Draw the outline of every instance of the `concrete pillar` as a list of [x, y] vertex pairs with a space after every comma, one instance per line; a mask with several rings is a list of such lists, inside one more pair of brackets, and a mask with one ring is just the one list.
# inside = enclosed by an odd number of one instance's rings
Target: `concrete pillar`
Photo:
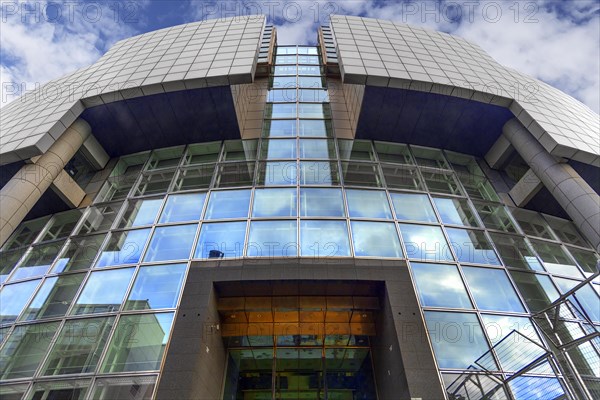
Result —
[[600, 197], [590, 186], [570, 165], [560, 162], [546, 150], [518, 120], [512, 119], [503, 126], [503, 133], [531, 169], [571, 218], [580, 230], [596, 249], [600, 251]]
[[0, 244], [4, 243], [14, 231], [37, 202], [43, 194], [60, 175], [68, 161], [72, 158], [91, 133], [91, 128], [83, 119], [78, 119], [67, 129], [35, 163], [24, 165], [0, 191]]

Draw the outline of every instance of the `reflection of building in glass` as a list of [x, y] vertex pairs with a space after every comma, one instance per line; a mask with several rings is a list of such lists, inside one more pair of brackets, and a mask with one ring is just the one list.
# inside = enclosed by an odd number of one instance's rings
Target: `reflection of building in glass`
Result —
[[[275, 29], [258, 16], [187, 24], [121, 41], [95, 64], [57, 81], [57, 85], [70, 84], [69, 98], [24, 97], [3, 108], [0, 254], [0, 398], [5, 399], [330, 399], [592, 399], [600, 397], [599, 305], [597, 274], [600, 216], [598, 193], [598, 115], [558, 90], [496, 63], [477, 46], [448, 35], [384, 21], [338, 16], [318, 31], [318, 46], [277, 46]], [[536, 87], [535, 98], [513, 95], [510, 86]]]

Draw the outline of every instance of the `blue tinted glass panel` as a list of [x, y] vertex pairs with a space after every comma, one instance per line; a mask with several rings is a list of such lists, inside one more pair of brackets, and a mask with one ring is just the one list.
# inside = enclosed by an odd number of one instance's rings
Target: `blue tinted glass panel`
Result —
[[273, 78], [273, 88], [278, 89], [291, 88], [295, 88], [296, 86], [296, 77], [294, 76], [278, 76]]
[[297, 66], [293, 65], [290, 65], [286, 66], [275, 66], [274, 69], [274, 75], [297, 75], [298, 71]]
[[323, 86], [323, 80], [321, 77], [301, 76], [299, 78], [298, 76], [299, 85], [300, 87], [305, 88], [322, 88]]
[[195, 253], [194, 258], [238, 258], [242, 257], [244, 244], [246, 233], [246, 221], [241, 222], [205, 223], [202, 225], [197, 247]]
[[298, 118], [317, 118], [321, 119], [326, 118], [331, 118], [330, 111], [328, 104], [324, 104], [318, 103], [319, 104], [311, 103], [299, 103], [298, 106]]
[[296, 64], [297, 60], [297, 56], [295, 55], [277, 55], [275, 59], [276, 63], [277, 64], [281, 65], [282, 64]]
[[296, 159], [296, 139], [274, 139], [272, 140], [263, 140], [261, 147], [261, 159]]
[[320, 75], [321, 73], [320, 67], [317, 66], [301, 65], [299, 66], [298, 67], [298, 71], [299, 75]]
[[154, 233], [143, 261], [159, 261], [172, 260], [189, 259], [191, 248], [196, 235], [197, 224], [189, 225], [162, 227], [156, 229]]
[[236, 218], [246, 218], [248, 215], [251, 191], [249, 190], [228, 190], [226, 191], [215, 191], [211, 192], [206, 213], [204, 219], [208, 220]]
[[452, 254], [445, 239], [441, 229], [439, 227], [404, 224], [400, 224], [400, 229], [404, 242], [408, 258], [424, 261], [438, 261], [453, 260]]
[[0, 323], [2, 324], [11, 323], [15, 321], [23, 309], [37, 287], [41, 280], [33, 280], [4, 286], [0, 292]]
[[319, 58], [318, 56], [300, 55], [298, 57], [298, 63], [301, 64], [314, 64], [318, 65], [319, 63]]
[[157, 214], [163, 201], [162, 197], [161, 199], [133, 200], [129, 201], [125, 211], [119, 222], [118, 227], [119, 228], [135, 227], [153, 224]]
[[330, 122], [323, 120], [299, 120], [299, 136], [310, 137], [328, 137], [332, 136], [331, 131]]
[[43, 275], [48, 271], [63, 245], [66, 241], [60, 241], [32, 247], [18, 267], [10, 278], [11, 282], [12, 281]]
[[137, 263], [140, 258], [146, 242], [150, 233], [150, 229], [135, 230], [113, 233], [109, 241], [95, 265], [97, 268], [116, 265]]
[[341, 189], [329, 188], [302, 188], [300, 191], [300, 208], [302, 217], [341, 217], [345, 216], [344, 203]]
[[86, 274], [70, 274], [57, 277], [47, 278], [26, 310], [20, 320], [33, 320], [53, 317], [57, 317], [65, 315], [73, 300]]
[[346, 194], [350, 217], [365, 218], [377, 218], [392, 219], [392, 216], [387, 197], [386, 192], [382, 191], [362, 190], [346, 190]]
[[143, 267], [140, 269], [125, 305], [125, 310], [138, 310], [168, 308], [172, 308], [176, 307], [186, 270], [186, 264], [177, 264], [173, 265], [167, 265]]
[[71, 313], [76, 315], [85, 314], [90, 314], [117, 311], [120, 307], [134, 272], [136, 268], [119, 269], [92, 272]]
[[318, 258], [321, 257], [345, 257], [350, 256], [350, 246], [348, 236], [347, 226], [345, 221], [301, 221], [300, 230], [300, 234], [301, 246], [300, 250], [301, 256]]
[[434, 201], [440, 215], [441, 220], [446, 224], [469, 226], [478, 226], [478, 223], [474, 213], [471, 209], [466, 200], [461, 199], [439, 198], [434, 198]]
[[298, 102], [319, 102], [317, 103], [329, 102], [329, 96], [327, 90], [315, 89], [299, 89], [298, 98]]
[[295, 118], [297, 114], [297, 105], [294, 103], [290, 104], [284, 103], [276, 103], [272, 104], [266, 104], [266, 113], [267, 117], [274, 118]]
[[519, 300], [517, 295], [506, 274], [503, 270], [486, 268], [466, 267], [462, 267], [467, 281], [478, 307], [481, 309], [504, 311], [524, 312], [524, 309]]
[[402, 220], [406, 220], [426, 222], [437, 222], [437, 219], [427, 195], [421, 194], [391, 193], [392, 203], [393, 203], [397, 219]]
[[292, 137], [296, 135], [296, 120], [268, 120], [264, 122], [265, 129], [263, 136], [268, 137]]
[[564, 398], [565, 393], [558, 379], [555, 378], [541, 377], [521, 376], [515, 378], [509, 382], [509, 386], [515, 400], [542, 400], [559, 399]]
[[503, 315], [488, 315], [484, 314], [482, 317], [485, 331], [492, 344], [494, 345], [510, 334], [514, 329], [526, 337], [536, 342], [541, 343], [540, 339], [536, 332], [532, 322], [527, 317], [522, 317]]
[[296, 102], [298, 96], [296, 88], [286, 88], [284, 89], [270, 90], [267, 94], [267, 102]]
[[335, 145], [333, 140], [313, 139], [300, 139], [300, 146], [299, 150], [300, 158], [309, 159], [327, 159], [336, 157]]
[[450, 243], [459, 261], [472, 263], [483, 264], [500, 265], [500, 262], [495, 253], [491, 245], [482, 231], [448, 228], [446, 228]]
[[178, 195], [169, 196], [159, 221], [161, 223], [173, 222], [194, 221], [200, 219], [206, 196], [206, 193], [194, 193], [190, 194]]
[[402, 258], [403, 256], [395, 225], [395, 223], [356, 221], [351, 222], [355, 256], [370, 256], [379, 257]]
[[283, 188], [279, 189], [256, 189], [254, 196], [254, 200], [252, 216], [255, 217], [292, 217], [297, 215], [297, 193], [295, 188]]
[[298, 243], [297, 242], [297, 225], [296, 221], [252, 221], [250, 229], [250, 234], [248, 244], [247, 255], [253, 257], [293, 257], [297, 256]]
[[455, 265], [433, 264], [411, 263], [412, 268], [421, 302], [423, 306], [437, 307], [460, 308], [470, 309], [472, 306], [468, 296], [463, 282]]
[[[596, 322], [600, 321], [600, 300], [596, 291], [589, 285], [584, 285], [576, 291], [575, 297], [584, 309], [590, 319]], [[557, 284], [562, 292], [565, 293], [577, 286], [581, 282], [568, 279], [560, 278], [554, 278]]]
[[465, 369], [471, 365], [489, 349], [482, 330], [475, 314], [471, 314], [447, 312], [434, 312], [430, 311], [425, 313], [425, 318], [429, 334], [434, 350], [437, 361], [440, 368], [454, 368]]

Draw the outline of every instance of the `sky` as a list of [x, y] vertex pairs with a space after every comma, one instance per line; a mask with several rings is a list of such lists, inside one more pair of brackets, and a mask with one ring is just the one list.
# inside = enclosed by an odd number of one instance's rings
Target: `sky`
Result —
[[194, 0], [118, 0], [96, 1], [58, 0], [0, 0], [0, 106], [7, 104], [23, 92], [93, 63], [118, 40], [162, 28], [200, 20], [251, 14], [265, 14], [278, 30], [278, 44], [315, 44], [317, 25], [327, 25], [330, 13], [378, 18], [442, 31], [460, 36], [479, 45], [500, 63], [549, 83], [576, 98], [598, 113], [600, 108], [600, 0], [534, 0], [528, 1], [486, 0], [376, 1], [360, 0], [295, 0], [200, 1]]

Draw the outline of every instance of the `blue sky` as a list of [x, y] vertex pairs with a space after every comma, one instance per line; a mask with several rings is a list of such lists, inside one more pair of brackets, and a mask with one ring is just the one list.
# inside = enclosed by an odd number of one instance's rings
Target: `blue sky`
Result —
[[317, 25], [326, 24], [331, 13], [379, 18], [435, 29], [458, 35], [478, 44], [500, 62], [558, 87], [586, 104], [597, 113], [600, 109], [600, 0], [539, 0], [525, 1], [477, 0], [437, 1], [299, 0], [198, 1], [148, 0], [74, 1], [64, 0], [0, 0], [0, 72], [2, 96], [0, 105], [12, 100], [16, 89], [29, 89], [93, 63], [118, 40], [152, 30], [198, 20], [257, 13], [266, 14], [277, 27], [279, 43], [315, 43]]

